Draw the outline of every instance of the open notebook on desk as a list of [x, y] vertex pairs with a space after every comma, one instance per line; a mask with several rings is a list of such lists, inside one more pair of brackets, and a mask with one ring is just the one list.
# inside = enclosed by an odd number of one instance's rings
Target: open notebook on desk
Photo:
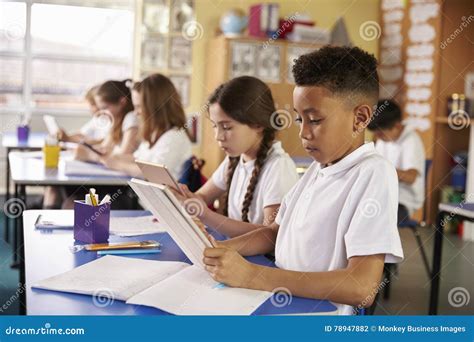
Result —
[[41, 281], [33, 286], [35, 288], [97, 296], [101, 295], [132, 304], [154, 307], [176, 315], [249, 315], [273, 294], [269, 292], [238, 288], [223, 287], [213, 280], [204, 269], [197, 265], [191, 265], [182, 262], [146, 260], [108, 255], [78, 267], [70, 271]]

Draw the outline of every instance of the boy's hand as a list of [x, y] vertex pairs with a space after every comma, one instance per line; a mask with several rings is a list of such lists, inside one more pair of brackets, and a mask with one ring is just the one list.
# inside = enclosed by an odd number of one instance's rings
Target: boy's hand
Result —
[[251, 281], [255, 278], [256, 274], [255, 266], [247, 261], [235, 250], [225, 247], [225, 245], [212, 239], [214, 248], [206, 248], [204, 251], [204, 256], [203, 261], [205, 265], [205, 268], [210, 274], [214, 280], [233, 287], [249, 288]]

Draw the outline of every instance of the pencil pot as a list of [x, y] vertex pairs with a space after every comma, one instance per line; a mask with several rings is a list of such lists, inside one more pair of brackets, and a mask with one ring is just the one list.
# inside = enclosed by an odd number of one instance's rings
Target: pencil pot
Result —
[[56, 145], [44, 145], [43, 150], [44, 164], [46, 168], [57, 168], [59, 163], [60, 150], [60, 146]]
[[104, 243], [108, 242], [110, 231], [110, 209], [111, 211], [110, 203], [106, 203], [96, 206], [89, 205], [82, 201], [74, 201], [74, 239], [81, 242], [88, 243]]
[[28, 141], [30, 129], [29, 130], [29, 126], [26, 125], [22, 125], [17, 127], [17, 138], [18, 142], [24, 142]]

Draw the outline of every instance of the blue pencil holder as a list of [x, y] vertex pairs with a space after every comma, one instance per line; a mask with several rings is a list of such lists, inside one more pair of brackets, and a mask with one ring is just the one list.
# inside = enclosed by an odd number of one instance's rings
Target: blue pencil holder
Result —
[[110, 235], [110, 209], [111, 211], [110, 203], [106, 203], [96, 206], [87, 205], [84, 201], [74, 201], [74, 240], [86, 243], [107, 243]]

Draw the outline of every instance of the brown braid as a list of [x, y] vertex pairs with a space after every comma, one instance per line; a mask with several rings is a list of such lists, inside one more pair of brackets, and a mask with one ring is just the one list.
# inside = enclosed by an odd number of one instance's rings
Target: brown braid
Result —
[[257, 154], [251, 178], [245, 195], [243, 204], [242, 209], [242, 221], [249, 222], [248, 213], [249, 215], [249, 209], [253, 199], [255, 189], [257, 184], [262, 170], [271, 148], [275, 137], [275, 130], [265, 130], [261, 144]]
[[224, 195], [224, 200], [222, 206], [223, 210], [223, 214], [228, 217], [228, 211], [229, 195], [231, 182], [236, 168], [238, 165], [240, 158], [238, 157], [229, 157], [229, 162], [227, 170], [226, 181], [226, 191]]

